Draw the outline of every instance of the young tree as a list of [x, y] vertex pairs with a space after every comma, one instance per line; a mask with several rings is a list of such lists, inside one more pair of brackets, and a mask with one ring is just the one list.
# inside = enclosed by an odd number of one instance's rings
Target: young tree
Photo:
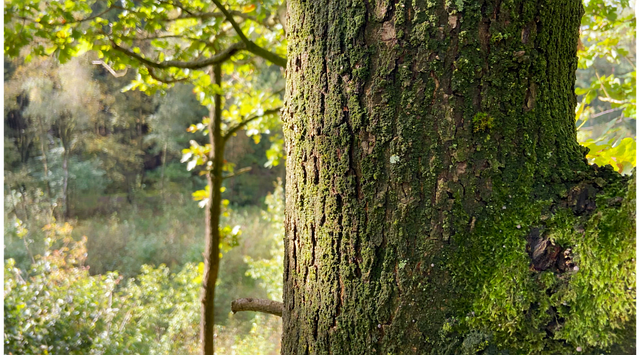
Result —
[[576, 141], [574, 89], [580, 19], [583, 13], [581, 0], [559, 1], [316, 1], [288, 0], [287, 106], [283, 114], [287, 163], [287, 191], [282, 354], [452, 354], [505, 349], [518, 352], [553, 354], [632, 344], [635, 331], [635, 186], [608, 167], [588, 166], [584, 150]]
[[48, 108], [42, 106], [47, 106], [47, 101], [52, 94], [53, 88], [53, 81], [48, 76], [52, 74], [51, 61], [42, 60], [26, 70], [18, 70], [18, 77], [8, 83], [10, 86], [15, 84], [22, 94], [26, 94], [29, 99], [29, 103], [23, 114], [31, 119], [31, 124], [34, 128], [42, 157], [42, 164], [46, 189], [49, 200], [54, 199], [51, 191], [49, 162], [47, 156], [49, 141], [49, 131], [51, 128], [51, 119]]
[[60, 140], [63, 149], [62, 158], [63, 179], [62, 184], [62, 199], [63, 215], [65, 219], [70, 218], [69, 184], [70, 156], [78, 141], [80, 132], [85, 130], [92, 115], [98, 111], [98, 89], [91, 80], [89, 72], [85, 66], [80, 65], [79, 60], [74, 60], [60, 67], [57, 71], [58, 76], [57, 80], [59, 87], [55, 94], [45, 106], [50, 111], [40, 113], [53, 115], [53, 127], [56, 135]]

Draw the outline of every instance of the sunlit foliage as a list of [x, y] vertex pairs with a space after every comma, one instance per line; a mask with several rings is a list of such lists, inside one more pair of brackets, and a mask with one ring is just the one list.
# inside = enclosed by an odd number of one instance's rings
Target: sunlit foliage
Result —
[[579, 62], [578, 80], [576, 91], [580, 101], [576, 109], [576, 118], [579, 129], [578, 137], [581, 143], [591, 150], [587, 156], [591, 163], [599, 165], [612, 165], [618, 172], [628, 174], [636, 164], [636, 147], [635, 132], [636, 110], [636, 93], [635, 42], [636, 20], [634, 12], [628, 0], [587, 0], [585, 4], [585, 14], [582, 21], [581, 34], [581, 45], [578, 52]]
[[[128, 280], [115, 271], [99, 275], [91, 275], [87, 263], [86, 236], [76, 241], [71, 237], [72, 225], [49, 223], [43, 229], [46, 244], [42, 255], [34, 255], [34, 262], [27, 271], [17, 268], [14, 259], [9, 259], [5, 264], [5, 340], [4, 349], [7, 354], [192, 354], [199, 354], [199, 320], [200, 314], [199, 291], [202, 280], [203, 263], [187, 263], [174, 273], [164, 265], [156, 267], [144, 265], [136, 277]], [[279, 319], [258, 315], [250, 325], [248, 333], [242, 332], [243, 324], [232, 318], [224, 325], [216, 326], [220, 352], [232, 354], [271, 354], [277, 349], [279, 340]], [[281, 186], [271, 198], [270, 211], [263, 216], [272, 222], [268, 230], [282, 230], [275, 222], [282, 218], [275, 215], [282, 210]], [[280, 277], [281, 268], [262, 268], [251, 264], [250, 270], [261, 270], [252, 275], [266, 284]], [[24, 238], [29, 232], [21, 220], [13, 219], [16, 237]], [[269, 263], [258, 258], [252, 263]], [[274, 234], [276, 240], [282, 234]], [[273, 209], [274, 203], [281, 208]]]

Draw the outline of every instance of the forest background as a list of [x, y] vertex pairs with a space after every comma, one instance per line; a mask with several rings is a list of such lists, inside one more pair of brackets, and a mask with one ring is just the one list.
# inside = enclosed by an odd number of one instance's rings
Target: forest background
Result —
[[[145, 86], [145, 79], [132, 71], [104, 66], [92, 51], [59, 65], [56, 55], [40, 57], [36, 46], [14, 58], [5, 57], [4, 80], [4, 126], [5, 316], [4, 321], [5, 353], [142, 354], [198, 353], [200, 311], [199, 292], [202, 281], [204, 241], [202, 201], [207, 182], [188, 155], [192, 148], [205, 145], [208, 137], [202, 132], [203, 118], [209, 112], [194, 84], [181, 82], [177, 72], [176, 83], [155, 91]], [[216, 297], [216, 352], [227, 354], [279, 354], [280, 318], [250, 313], [230, 314], [230, 302], [242, 296], [282, 300], [283, 181], [282, 138], [278, 120], [263, 120], [230, 138], [224, 159], [236, 164], [229, 171], [251, 167], [250, 171], [224, 181], [225, 210], [221, 227], [226, 230]], [[585, 4], [576, 92], [579, 104], [575, 111], [579, 142], [590, 148], [589, 161], [599, 165], [611, 164], [619, 173], [630, 174], [636, 163], [636, 85], [635, 13], [629, 1], [591, 0]], [[227, 80], [242, 89], [242, 98], [227, 97], [226, 115], [248, 114], [258, 102], [278, 103], [282, 98], [284, 83], [281, 69], [264, 61]], [[264, 9], [250, 2], [239, 2], [231, 9], [244, 16], [254, 16], [281, 32], [282, 4]], [[266, 45], [283, 46], [283, 41], [265, 41]], [[258, 30], [252, 38], [265, 37]]]

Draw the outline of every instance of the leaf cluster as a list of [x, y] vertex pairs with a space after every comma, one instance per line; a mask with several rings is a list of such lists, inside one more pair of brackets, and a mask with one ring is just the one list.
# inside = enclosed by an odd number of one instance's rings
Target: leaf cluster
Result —
[[627, 0], [608, 1], [604, 0], [591, 0], [585, 3], [585, 14], [582, 19], [581, 32], [581, 40], [578, 50], [579, 66], [576, 94], [581, 98], [576, 110], [576, 119], [579, 130], [578, 140], [591, 151], [586, 155], [590, 162], [600, 165], [611, 165], [620, 173], [629, 174], [635, 165], [635, 142], [636, 96], [635, 41], [636, 23], [635, 15]]

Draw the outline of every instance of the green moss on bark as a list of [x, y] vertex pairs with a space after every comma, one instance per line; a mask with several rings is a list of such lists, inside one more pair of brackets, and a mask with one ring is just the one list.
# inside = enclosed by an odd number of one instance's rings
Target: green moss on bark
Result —
[[[456, 308], [461, 312], [451, 318], [457, 329], [449, 341], [463, 342], [467, 333], [480, 332], [490, 338], [490, 343], [500, 349], [507, 349], [516, 354], [524, 352], [560, 354], [571, 352], [579, 347], [585, 351], [603, 351], [615, 344], [625, 346], [633, 344], [633, 337], [629, 337], [635, 322], [635, 180], [628, 182], [615, 179], [606, 184], [605, 189], [590, 197], [593, 209], [588, 211], [570, 193], [560, 200], [549, 200], [527, 205], [524, 201], [512, 197], [496, 203], [489, 218], [478, 224], [475, 234], [456, 236], [460, 250], [455, 252], [451, 272], [459, 280], [454, 287], [466, 290], [458, 295], [459, 302]], [[574, 187], [574, 194], [580, 195], [590, 188], [598, 188], [597, 182], [591, 182]]]

